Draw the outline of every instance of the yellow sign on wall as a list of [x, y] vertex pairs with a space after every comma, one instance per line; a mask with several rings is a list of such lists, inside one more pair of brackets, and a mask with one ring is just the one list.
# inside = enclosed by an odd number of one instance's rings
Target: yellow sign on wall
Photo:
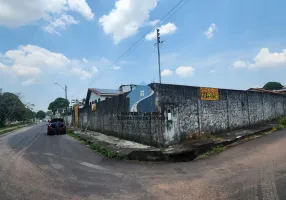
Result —
[[96, 110], [96, 103], [93, 103], [92, 106], [92, 112], [95, 112]]
[[200, 96], [201, 100], [219, 100], [219, 93], [217, 88], [200, 88]]

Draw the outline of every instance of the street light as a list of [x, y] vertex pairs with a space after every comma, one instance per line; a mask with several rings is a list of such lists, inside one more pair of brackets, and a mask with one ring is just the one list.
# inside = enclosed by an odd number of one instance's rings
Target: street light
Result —
[[65, 90], [65, 97], [67, 101], [67, 86], [65, 84], [65, 87], [63, 87], [59, 84], [55, 82], [54, 84], [58, 85], [60, 87], [64, 90]]
[[[59, 84], [55, 82], [56, 83], [53, 83], [57, 85], [65, 91], [65, 96], [66, 100], [68, 100], [67, 97], [67, 86], [65, 84], [65, 87], [63, 87]], [[66, 111], [67, 113], [67, 109], [66, 107]]]

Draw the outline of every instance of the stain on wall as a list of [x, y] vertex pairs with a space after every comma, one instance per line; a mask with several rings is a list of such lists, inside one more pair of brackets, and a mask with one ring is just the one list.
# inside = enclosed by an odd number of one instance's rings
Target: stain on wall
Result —
[[[285, 96], [276, 94], [235, 90], [218, 89], [219, 94], [219, 98], [212, 98], [215, 100], [201, 100], [201, 89], [197, 87], [179, 85], [157, 84], [151, 84], [150, 86], [155, 92], [158, 105], [158, 110], [164, 110], [167, 104], [174, 106], [172, 113], [176, 122], [173, 123], [169, 122], [172, 127], [165, 126], [165, 134], [167, 135], [173, 135], [173, 138], [167, 137], [166, 143], [171, 144], [176, 144], [188, 139], [191, 134], [197, 133], [201, 134], [210, 133], [222, 133], [240, 128], [258, 124], [284, 116], [285, 112]], [[173, 133], [171, 134], [169, 130], [173, 130]]]

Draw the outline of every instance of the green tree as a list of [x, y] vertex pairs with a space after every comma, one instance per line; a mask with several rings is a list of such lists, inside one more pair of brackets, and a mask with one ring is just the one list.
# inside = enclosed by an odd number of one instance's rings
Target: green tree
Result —
[[283, 88], [283, 85], [281, 83], [277, 82], [269, 82], [265, 84], [263, 88], [266, 90], [279, 90]]
[[46, 117], [46, 113], [44, 111], [40, 110], [39, 110], [36, 115], [37, 119], [40, 119], [41, 120], [45, 118]]
[[46, 117], [47, 116], [51, 118], [53, 117], [53, 112], [51, 111], [47, 111], [46, 113]]
[[50, 109], [53, 113], [54, 115], [56, 111], [60, 109], [64, 109], [68, 107], [70, 103], [69, 102], [69, 101], [63, 98], [57, 98], [57, 99], [50, 103], [48, 109], [49, 111]]
[[11, 121], [16, 120], [23, 120], [25, 112], [25, 106], [21, 101], [17, 95], [12, 93], [7, 92], [1, 95], [0, 96], [0, 126], [2, 126], [8, 121], [9, 125]]
[[24, 118], [25, 121], [29, 121], [33, 119], [34, 119], [35, 115], [35, 113], [30, 109], [26, 107], [25, 111]]

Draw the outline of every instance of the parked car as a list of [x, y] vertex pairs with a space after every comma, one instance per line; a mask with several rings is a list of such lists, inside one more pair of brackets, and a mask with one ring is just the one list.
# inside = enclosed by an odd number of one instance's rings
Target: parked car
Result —
[[47, 131], [47, 135], [51, 135], [55, 134], [53, 135], [57, 134], [56, 126], [57, 121], [59, 124], [59, 132], [58, 134], [66, 134], [66, 127], [64, 121], [64, 119], [60, 118], [55, 118], [51, 120], [50, 121], [48, 125]]

